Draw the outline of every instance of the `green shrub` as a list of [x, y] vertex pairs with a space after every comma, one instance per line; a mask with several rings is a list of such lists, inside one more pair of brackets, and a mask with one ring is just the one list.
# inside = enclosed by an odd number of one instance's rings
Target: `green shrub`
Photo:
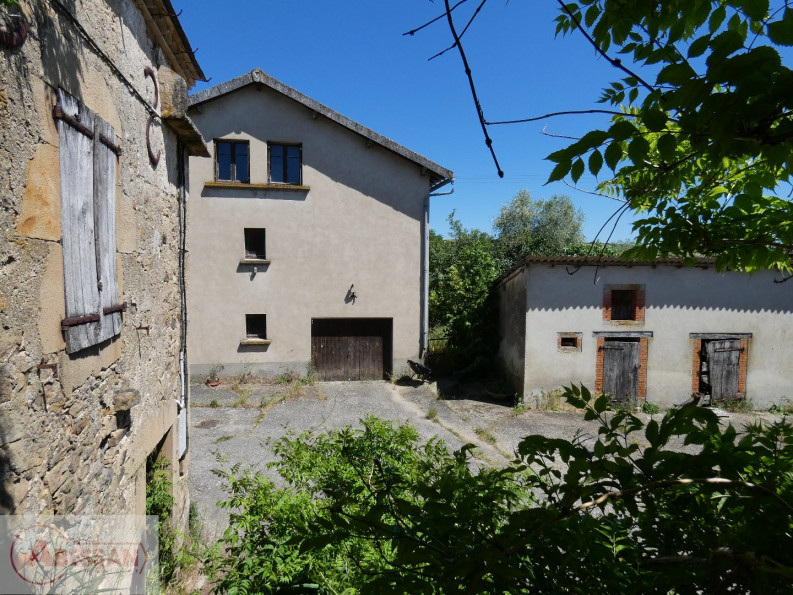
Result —
[[[262, 475], [236, 467], [218, 473], [227, 483], [230, 525], [209, 565], [217, 590], [230, 593], [320, 589], [325, 592], [618, 593], [787, 592], [793, 576], [793, 431], [784, 420], [768, 427], [749, 426], [740, 434], [731, 426], [721, 427], [713, 410], [694, 407], [676, 409], [646, 423], [628, 411], [608, 412], [608, 397], [594, 398], [583, 386], [565, 389], [566, 401], [584, 409], [584, 418], [600, 424], [593, 442], [578, 435], [571, 440], [528, 435], [519, 444], [515, 462], [500, 469], [471, 463], [471, 444], [451, 453], [437, 439], [422, 445], [414, 429], [367, 417], [361, 429], [346, 428], [318, 436], [306, 433], [273, 443], [284, 487], [277, 487]], [[692, 453], [674, 450], [680, 442], [698, 447]]]

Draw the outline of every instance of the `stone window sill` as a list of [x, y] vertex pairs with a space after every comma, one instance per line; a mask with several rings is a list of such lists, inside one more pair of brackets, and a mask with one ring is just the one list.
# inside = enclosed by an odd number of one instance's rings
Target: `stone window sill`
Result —
[[269, 265], [272, 261], [269, 259], [247, 258], [243, 258], [239, 260], [239, 265], [252, 265], [254, 266]]
[[267, 345], [271, 344], [271, 340], [251, 337], [248, 337], [240, 341], [240, 346], [260, 346]]
[[265, 183], [267, 184], [255, 183], [256, 184], [224, 181], [211, 181], [204, 184], [206, 188], [238, 189], [245, 190], [268, 190], [291, 191], [309, 191], [311, 187], [304, 185], [280, 184]]

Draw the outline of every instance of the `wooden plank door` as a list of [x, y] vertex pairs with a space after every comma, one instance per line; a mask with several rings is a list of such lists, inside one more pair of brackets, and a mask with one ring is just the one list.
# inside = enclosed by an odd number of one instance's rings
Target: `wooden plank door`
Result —
[[323, 380], [382, 380], [390, 370], [392, 323], [391, 319], [313, 319], [312, 324], [312, 360], [316, 374]]
[[739, 366], [741, 347], [739, 339], [729, 339], [725, 340], [713, 340], [707, 343], [708, 372], [711, 389], [711, 396], [712, 400], [733, 399], [738, 397]]
[[636, 399], [638, 393], [639, 361], [639, 341], [613, 341], [606, 340], [603, 346], [603, 393], [610, 395], [612, 399], [621, 402], [632, 401]]

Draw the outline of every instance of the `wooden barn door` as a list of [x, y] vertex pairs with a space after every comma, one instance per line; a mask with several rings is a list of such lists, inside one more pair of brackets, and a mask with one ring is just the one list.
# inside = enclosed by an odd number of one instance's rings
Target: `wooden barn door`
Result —
[[640, 359], [640, 343], [637, 341], [607, 340], [603, 343], [603, 393], [610, 395], [612, 399], [620, 402], [635, 401], [638, 393], [638, 383]]
[[312, 319], [312, 357], [315, 373], [323, 380], [382, 380], [391, 370], [392, 319]]
[[725, 340], [713, 340], [708, 342], [706, 347], [708, 366], [708, 374], [711, 391], [712, 400], [733, 399], [738, 398], [739, 388], [739, 364], [741, 349], [741, 343], [739, 339], [729, 339]]

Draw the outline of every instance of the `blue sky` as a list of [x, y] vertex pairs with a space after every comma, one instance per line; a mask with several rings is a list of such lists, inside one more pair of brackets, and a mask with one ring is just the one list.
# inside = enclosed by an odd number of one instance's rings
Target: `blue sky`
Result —
[[[443, 13], [442, 0], [403, 0], [388, 2], [377, 0], [236, 0], [229, 3], [205, 0], [171, 0], [179, 16], [209, 83], [198, 83], [193, 91], [213, 86], [256, 68], [455, 172], [454, 194], [432, 199], [431, 226], [440, 233], [448, 232], [446, 218], [453, 208], [465, 227], [491, 232], [493, 217], [523, 187], [536, 198], [547, 198], [555, 194], [567, 194], [585, 214], [585, 235], [591, 239], [620, 203], [574, 190], [560, 182], [543, 186], [553, 166], [544, 157], [571, 142], [543, 134], [577, 136], [606, 122], [597, 116], [568, 116], [531, 124], [490, 127], [490, 132], [505, 178], [499, 179], [483, 138], [461, 61], [456, 49], [432, 60], [427, 59], [453, 43], [445, 19], [409, 37], [402, 34]], [[552, 0], [490, 0], [463, 39], [486, 118], [492, 121], [533, 117], [556, 111], [603, 107], [595, 102], [606, 83], [620, 76], [579, 36], [554, 38], [556, 3]], [[479, 1], [472, 0], [455, 12], [460, 31]], [[630, 219], [626, 215], [617, 228], [613, 239], [630, 238]], [[593, 191], [595, 179], [584, 175], [578, 186]]]

